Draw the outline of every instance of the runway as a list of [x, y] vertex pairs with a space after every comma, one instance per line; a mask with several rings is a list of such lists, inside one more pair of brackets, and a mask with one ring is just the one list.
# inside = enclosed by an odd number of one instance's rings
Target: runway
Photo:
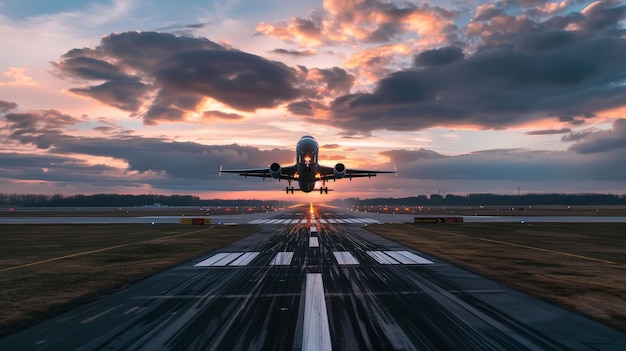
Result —
[[377, 219], [353, 216], [328, 210], [323, 213], [307, 210], [296, 212], [283, 212], [273, 218], [257, 218], [261, 230], [250, 237], [193, 261], [143, 280], [122, 290], [42, 322], [30, 328], [0, 339], [0, 349], [6, 350], [370, 350], [626, 350], [626, 334], [589, 319], [508, 288], [419, 252], [384, 239], [365, 230], [364, 225], [377, 223]]

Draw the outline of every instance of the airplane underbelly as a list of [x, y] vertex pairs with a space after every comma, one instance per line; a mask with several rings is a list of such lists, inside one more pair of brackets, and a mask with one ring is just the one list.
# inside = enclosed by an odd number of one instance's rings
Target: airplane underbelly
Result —
[[299, 181], [299, 186], [302, 191], [307, 193], [313, 191], [315, 187], [315, 182], [305, 182], [301, 181], [300, 183]]

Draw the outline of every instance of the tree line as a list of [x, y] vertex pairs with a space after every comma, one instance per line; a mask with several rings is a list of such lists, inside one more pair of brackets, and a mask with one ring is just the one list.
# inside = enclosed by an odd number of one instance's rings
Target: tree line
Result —
[[[345, 207], [356, 205], [368, 206], [389, 205], [416, 206], [521, 206], [544, 205], [626, 205], [626, 195], [600, 194], [587, 193], [577, 194], [547, 194], [538, 194], [508, 195], [494, 194], [478, 194], [458, 195], [448, 194], [444, 196], [437, 194], [400, 198], [382, 198], [364, 199], [354, 198], [338, 199], [331, 201], [335, 205]], [[66, 196], [58, 194], [53, 195], [31, 194], [10, 194], [0, 193], [0, 206], [7, 207], [136, 207], [152, 206], [158, 204], [166, 206], [281, 206], [293, 204], [293, 201], [243, 199], [239, 200], [213, 199], [201, 199], [197, 196], [187, 195], [151, 195], [103, 194]]]
[[279, 206], [292, 203], [284, 201], [243, 200], [213, 199], [201, 199], [197, 196], [187, 195], [151, 195], [108, 194], [80, 195], [76, 195], [66, 196], [58, 194], [53, 195], [31, 194], [10, 194], [0, 193], [0, 206], [7, 207], [141, 207], [158, 205], [165, 206], [237, 206], [241, 205], [252, 206]]
[[419, 195], [414, 197], [396, 198], [380, 198], [368, 199], [350, 198], [336, 201], [337, 205], [350, 207], [354, 205], [369, 206], [389, 205], [398, 206], [493, 206], [526, 206], [551, 205], [626, 205], [626, 195], [602, 194], [587, 193], [575, 194], [544, 193], [534, 194], [510, 195], [492, 194], [478, 194], [458, 195], [448, 194], [444, 196], [439, 194], [425, 195]]

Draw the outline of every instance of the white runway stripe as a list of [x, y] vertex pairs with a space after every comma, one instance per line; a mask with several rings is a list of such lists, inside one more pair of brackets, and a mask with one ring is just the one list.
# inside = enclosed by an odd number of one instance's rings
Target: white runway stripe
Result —
[[[319, 223], [324, 224], [331, 223], [329, 224], [334, 224], [338, 223], [342, 224], [371, 223], [380, 223], [379, 221], [369, 218], [338, 218], [336, 219], [318, 219]], [[297, 224], [299, 223], [304, 224], [308, 223], [308, 219], [259, 219], [248, 222], [250, 224]], [[315, 224], [315, 219], [310, 222]]]
[[224, 266], [231, 262], [244, 253], [240, 252], [237, 252], [235, 253], [218, 253], [211, 257], [195, 265], [196, 266]]
[[381, 264], [398, 264], [399, 262], [395, 260], [381, 251], [367, 251], [367, 254]]
[[367, 254], [381, 264], [403, 264], [407, 265], [414, 264], [431, 264], [435, 263], [431, 261], [408, 251], [367, 251]]
[[317, 237], [310, 237], [309, 240], [309, 247], [319, 247], [319, 241]]
[[357, 259], [350, 253], [345, 251], [342, 251], [338, 252], [332, 252], [335, 257], [339, 265], [358, 265], [359, 263]]
[[321, 273], [311, 273], [306, 275], [305, 303], [304, 320], [302, 346], [302, 351], [310, 351], [314, 350], [319, 351], [332, 350], [330, 331], [324, 293], [322, 277]]
[[241, 255], [241, 256], [230, 263], [229, 266], [243, 266], [247, 265], [255, 258], [261, 253], [259, 252], [248, 252]]
[[385, 253], [392, 257], [396, 260], [403, 264], [433, 264], [433, 262], [420, 256], [415, 254], [408, 251], [385, 251]]
[[270, 265], [290, 265], [294, 253], [292, 252], [280, 252], [276, 254], [276, 255], [270, 263]]

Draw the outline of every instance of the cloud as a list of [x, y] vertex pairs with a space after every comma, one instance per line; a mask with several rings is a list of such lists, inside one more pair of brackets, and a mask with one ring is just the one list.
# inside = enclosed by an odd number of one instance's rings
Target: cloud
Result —
[[479, 151], [453, 156], [444, 156], [429, 150], [421, 149], [419, 150], [393, 150], [381, 153], [390, 158], [391, 162], [398, 165], [399, 170], [398, 177], [413, 179], [445, 181], [449, 180], [474, 181], [513, 181], [523, 183], [552, 181], [556, 179], [563, 182], [589, 180], [606, 181], [622, 181], [626, 175], [626, 165], [618, 160], [623, 157], [618, 153], [608, 153], [601, 155], [578, 155], [574, 152], [564, 151], [551, 151], [520, 149], [499, 149]]
[[165, 33], [147, 32], [127, 32], [103, 37], [98, 47], [69, 50], [60, 61], [52, 63], [62, 76], [81, 80], [87, 85], [70, 89], [74, 93], [89, 96], [107, 104], [142, 116], [146, 124], [153, 125], [165, 121], [183, 121], [188, 113], [197, 112], [206, 96], [212, 98], [240, 111], [254, 111], [260, 108], [272, 108], [299, 97], [299, 91], [295, 88], [296, 80], [295, 70], [281, 63], [267, 60], [258, 56], [226, 48], [205, 38], [183, 37]]
[[294, 17], [288, 21], [280, 21], [272, 23], [261, 22], [257, 27], [257, 32], [276, 37], [288, 43], [296, 43], [303, 46], [335, 45], [342, 43], [386, 43], [400, 38], [406, 34], [417, 33], [423, 41], [440, 41], [449, 36], [455, 29], [452, 19], [453, 13], [441, 8], [427, 5], [419, 6], [408, 4], [397, 5], [393, 3], [374, 0], [353, 1], [333, 0], [326, 0], [323, 4], [323, 9], [312, 11], [309, 18]]
[[528, 135], [544, 135], [561, 134], [570, 133], [572, 130], [569, 128], [562, 128], [560, 129], [552, 129], [538, 130], [526, 132], [523, 134]]
[[447, 46], [442, 48], [424, 51], [415, 56], [415, 60], [414, 65], [417, 67], [421, 67], [436, 66], [448, 64], [463, 59], [464, 55], [462, 49], [458, 47], [451, 46]]
[[[95, 129], [103, 132], [106, 136], [76, 136], [65, 133], [62, 128], [76, 125], [80, 120], [53, 110], [6, 113], [0, 117], [7, 123], [4, 129], [4, 139], [18, 146], [34, 145], [44, 153], [36, 153], [34, 149], [29, 153], [0, 153], [3, 168], [0, 172], [0, 178], [60, 182], [97, 183], [101, 178], [104, 184], [144, 184], [158, 182], [162, 187], [174, 189], [179, 186], [191, 189], [218, 189], [223, 190], [228, 187], [229, 180], [211, 185], [207, 180], [217, 179], [220, 165], [227, 169], [232, 168], [265, 167], [274, 162], [285, 164], [292, 164], [294, 157], [293, 150], [262, 150], [258, 148], [235, 145], [205, 145], [193, 142], [176, 142], [164, 137], [143, 137], [121, 130], [116, 126], [106, 123]], [[90, 160], [104, 158], [116, 160], [110, 165], [104, 165]], [[235, 187], [248, 186], [239, 182], [234, 182]], [[228, 114], [223, 114], [222, 118], [236, 118]], [[61, 155], [81, 155], [71, 157]]]
[[[462, 58], [458, 48], [450, 47], [425, 51], [417, 55], [416, 62], [425, 64], [414, 69], [402, 70], [390, 74], [378, 82], [373, 92], [348, 94], [337, 98], [331, 104], [332, 118], [319, 121], [347, 130], [363, 133], [381, 129], [402, 131], [417, 130], [439, 126], [454, 127], [477, 127], [487, 129], [497, 129], [523, 125], [534, 120], [557, 119], [575, 125], [581, 124], [601, 111], [622, 106], [626, 100], [626, 87], [623, 83], [626, 74], [626, 38], [549, 30], [517, 36], [510, 44], [483, 48]], [[432, 64], [440, 61], [449, 63], [440, 65]]]
[[0, 100], [0, 113], [2, 113], [7, 112], [16, 108], [17, 108], [18, 105], [16, 103], [12, 102], [4, 101], [5, 100]]
[[2, 75], [9, 79], [6, 81], [0, 81], [0, 87], [5, 86], [32, 86], [37, 84], [35, 80], [31, 77], [26, 74], [27, 69], [22, 67], [23, 68], [17, 67], [9, 67]]
[[608, 130], [588, 131], [582, 134], [575, 134], [563, 139], [565, 141], [576, 141], [576, 143], [570, 146], [568, 150], [582, 154], [587, 154], [602, 153], [614, 150], [618, 150], [623, 153], [626, 148], [626, 119], [622, 118], [614, 121], [612, 129]]
[[241, 120], [245, 118], [242, 115], [234, 113], [228, 113], [220, 111], [214, 110], [207, 110], [209, 111], [204, 111], [202, 115], [203, 119], [214, 120], [212, 119], [231, 120]]
[[295, 57], [308, 57], [315, 56], [317, 52], [314, 50], [292, 50], [277, 48], [279, 49], [276, 49], [272, 50], [273, 53]]

